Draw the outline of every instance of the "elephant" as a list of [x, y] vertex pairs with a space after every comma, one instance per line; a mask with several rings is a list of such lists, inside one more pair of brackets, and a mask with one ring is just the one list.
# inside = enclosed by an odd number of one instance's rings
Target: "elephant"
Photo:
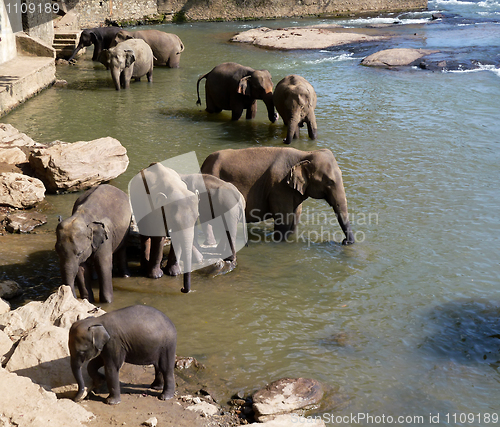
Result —
[[180, 175], [182, 180], [186, 183], [188, 190], [198, 194], [199, 200], [199, 219], [204, 229], [206, 237], [205, 244], [212, 245], [216, 243], [212, 230], [213, 227], [217, 230], [217, 234], [220, 238], [220, 242], [218, 248], [218, 252], [222, 253], [226, 261], [236, 263], [236, 255], [235, 242], [237, 235], [237, 227], [239, 222], [245, 223], [245, 201], [242, 195], [235, 186], [216, 177], [211, 175], [196, 173], [198, 174]]
[[274, 232], [273, 237], [275, 241], [286, 240], [289, 234], [294, 232], [299, 221], [302, 208], [302, 202], [309, 197], [326, 200], [332, 208], [345, 235], [344, 244], [354, 243], [354, 237], [348, 217], [347, 202], [340, 169], [332, 152], [327, 149], [311, 151], [303, 151], [288, 147], [254, 147], [242, 149], [225, 149], [210, 154], [202, 164], [201, 172], [212, 175], [234, 184], [243, 195], [246, 202], [246, 222], [256, 222], [268, 219], [274, 219]]
[[111, 43], [115, 36], [121, 29], [120, 27], [111, 26], [109, 27], [98, 27], [90, 29], [85, 29], [81, 32], [78, 45], [77, 46], [68, 60], [68, 62], [71, 62], [79, 51], [84, 47], [94, 45], [94, 50], [92, 58], [93, 61], [98, 61], [101, 53], [104, 49], [109, 49]]
[[138, 82], [142, 76], [147, 75], [148, 82], [152, 82], [153, 70], [153, 54], [151, 49], [147, 43], [140, 39], [131, 39], [120, 43], [115, 46], [103, 51], [98, 59], [110, 69], [112, 78], [115, 85], [116, 90], [120, 90], [121, 86], [127, 89], [130, 87], [130, 81], [133, 77]]
[[73, 207], [72, 216], [60, 222], [56, 229], [57, 240], [55, 247], [59, 257], [62, 282], [71, 287], [75, 296], [75, 278], [79, 289], [81, 298], [94, 302], [94, 298], [90, 280], [93, 266], [95, 267], [99, 282], [99, 299], [101, 303], [111, 303], [113, 298], [112, 272], [114, 260], [117, 265], [122, 276], [129, 277], [126, 256], [126, 243], [131, 220], [131, 210], [128, 195], [121, 190], [108, 184], [102, 184], [87, 191], [77, 199]]
[[81, 401], [85, 392], [85, 385], [82, 373], [82, 365], [89, 360], [87, 370], [93, 382], [92, 389], [98, 387], [102, 381], [102, 377], [98, 370], [104, 366], [106, 381], [109, 393], [105, 403], [112, 405], [119, 404], [121, 400], [120, 394], [119, 371], [124, 362], [139, 365], [154, 365], [155, 371], [155, 381], [150, 385], [152, 389], [162, 390], [159, 399], [166, 400], [174, 397], [175, 385], [174, 368], [175, 364], [177, 333], [174, 324], [164, 313], [152, 307], [143, 305], [134, 305], [110, 312], [98, 317], [90, 317], [74, 322], [70, 328], [68, 341], [71, 368], [78, 385], [78, 390], [74, 400]]
[[165, 236], [169, 235], [171, 239], [168, 274], [175, 276], [182, 272], [177, 261], [180, 256], [183, 262], [183, 293], [188, 293], [191, 288], [191, 275], [194, 235], [194, 230], [198, 216], [198, 197], [192, 192], [188, 190], [186, 185], [181, 179], [178, 173], [160, 163], [154, 163], [134, 177], [129, 184], [130, 199], [141, 237], [141, 244], [143, 256], [142, 264], [145, 268], [148, 277], [156, 279], [162, 277], [163, 273], [161, 266]]
[[124, 30], [118, 32], [115, 36], [111, 46], [114, 46], [120, 42], [134, 38], [143, 40], [151, 47], [154, 58], [154, 65], [165, 65], [170, 68], [178, 68], [180, 63], [180, 56], [184, 49], [183, 43], [177, 35], [157, 30], [144, 30], [131, 32]]
[[299, 137], [299, 129], [305, 122], [307, 125], [309, 137], [313, 140], [317, 138], [317, 125], [314, 111], [317, 101], [317, 96], [315, 91], [311, 84], [304, 78], [298, 75], [288, 75], [279, 82], [276, 86], [273, 95], [273, 100], [277, 111], [282, 118], [287, 129], [287, 134], [283, 142], [287, 144], [291, 143], [292, 138], [295, 139]]
[[277, 120], [278, 116], [275, 112], [272, 93], [273, 89], [273, 85], [271, 75], [268, 70], [258, 70], [232, 62], [228, 62], [219, 65], [214, 68], [208, 73], [200, 77], [197, 82], [197, 105], [201, 105], [199, 90], [199, 84], [201, 80], [206, 78], [205, 90], [206, 100], [206, 111], [209, 113], [218, 113], [224, 110], [232, 110], [232, 120], [238, 120], [241, 116], [245, 108], [246, 110], [246, 119], [251, 119], [255, 118], [257, 107], [257, 99], [263, 100], [267, 108], [269, 120], [273, 123]]

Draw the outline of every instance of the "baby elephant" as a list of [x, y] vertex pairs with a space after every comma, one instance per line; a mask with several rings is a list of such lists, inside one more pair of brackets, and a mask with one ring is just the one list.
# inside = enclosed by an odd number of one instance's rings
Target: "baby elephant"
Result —
[[311, 139], [316, 139], [317, 135], [317, 127], [314, 110], [317, 102], [317, 97], [314, 89], [310, 83], [304, 78], [298, 75], [288, 75], [277, 84], [273, 96], [274, 103], [276, 109], [281, 116], [288, 129], [286, 137], [283, 142], [287, 144], [291, 143], [292, 138], [295, 139], [299, 137], [299, 128], [306, 122], [308, 129], [308, 134]]
[[177, 335], [175, 326], [169, 318], [160, 311], [152, 307], [141, 305], [136, 305], [107, 313], [99, 317], [91, 317], [75, 322], [69, 332], [69, 343], [71, 367], [78, 385], [78, 391], [74, 400], [79, 401], [83, 398], [85, 387], [81, 368], [85, 362], [89, 361], [87, 370], [93, 381], [93, 388], [97, 387], [102, 381], [102, 376], [97, 370], [104, 366], [109, 395], [105, 402], [112, 405], [120, 403], [120, 393], [119, 370], [124, 362], [139, 365], [154, 365], [155, 371], [155, 379], [150, 388], [163, 390], [159, 397], [162, 401], [174, 397], [175, 385], [174, 371]]
[[144, 40], [138, 39], [131, 39], [119, 43], [108, 50], [104, 50], [99, 57], [99, 61], [109, 68], [116, 90], [120, 90], [121, 87], [128, 89], [132, 78], [138, 81], [146, 74], [148, 82], [152, 82], [153, 66], [153, 54], [151, 48]]

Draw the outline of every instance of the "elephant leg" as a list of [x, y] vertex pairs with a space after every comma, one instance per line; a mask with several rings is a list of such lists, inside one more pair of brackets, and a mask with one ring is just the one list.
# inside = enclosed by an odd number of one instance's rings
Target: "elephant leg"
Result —
[[288, 212], [281, 211], [273, 215], [275, 220], [273, 240], [278, 242], [279, 241], [286, 240], [294, 233], [299, 222], [302, 209], [302, 205], [300, 205], [292, 212], [288, 211]]
[[94, 262], [98, 277], [99, 283], [100, 292], [99, 293], [100, 303], [111, 303], [113, 299], [112, 270], [112, 264], [113, 256], [110, 248], [105, 248], [101, 247], [94, 257]]
[[124, 245], [118, 249], [113, 256], [113, 261], [116, 266], [120, 276], [123, 277], [130, 277], [130, 272], [128, 268], [127, 258], [126, 253], [126, 246]]
[[168, 276], [177, 276], [181, 274], [181, 269], [175, 252], [173, 244], [171, 242], [171, 245], [170, 250], [168, 255], [166, 268]]
[[132, 67], [127, 67], [122, 71], [123, 81], [123, 86], [125, 89], [129, 89], [130, 87], [130, 82], [132, 78], [133, 72]]
[[[242, 116], [243, 112], [244, 109], [242, 105], [239, 105], [239, 103], [234, 103], [232, 107], [232, 115], [231, 120], [236, 121]], [[248, 109], [247, 111], [247, 119], [248, 117]]]
[[257, 107], [257, 102], [258, 101], [254, 100], [249, 108], [247, 108], [246, 115], [246, 119], [253, 119], [256, 117]]
[[153, 71], [152, 69], [146, 74], [147, 80], [147, 81], [151, 83], [153, 80]]
[[309, 138], [315, 140], [317, 137], [317, 127], [316, 120], [314, 112], [310, 112], [306, 119], [307, 126], [308, 130], [308, 134]]
[[175, 368], [175, 345], [173, 345], [168, 347], [164, 353], [160, 355], [159, 365], [159, 369], [163, 376], [163, 391], [159, 397], [161, 400], [165, 400], [170, 399], [174, 397], [175, 387], [174, 366]]
[[164, 376], [157, 364], [154, 365], [155, 371], [155, 378], [153, 382], [150, 387], [150, 388], [155, 390], [159, 390], [164, 388]]
[[147, 273], [147, 277], [157, 279], [163, 276], [163, 272], [161, 268], [161, 263], [163, 256], [163, 250], [165, 238], [160, 236], [150, 237], [150, 250], [148, 264]]
[[218, 107], [212, 98], [212, 96], [208, 93], [206, 93], [206, 112], [209, 113], [219, 113], [223, 110], [222, 109]]
[[104, 378], [102, 374], [98, 370], [105, 364], [101, 356], [99, 356], [89, 361], [87, 368], [88, 373], [92, 381], [92, 385], [91, 390], [95, 390], [99, 388], [104, 382]]
[[209, 246], [214, 246], [217, 242], [214, 235], [213, 231], [213, 227], [212, 225], [208, 223], [204, 223], [202, 227], [205, 235], [205, 238], [204, 245]]
[[106, 399], [106, 403], [111, 405], [115, 405], [121, 403], [120, 390], [119, 373], [119, 369], [123, 363], [123, 361], [115, 361], [119, 363], [116, 363], [108, 358], [104, 362], [105, 370], [106, 381], [108, 387], [109, 395]]

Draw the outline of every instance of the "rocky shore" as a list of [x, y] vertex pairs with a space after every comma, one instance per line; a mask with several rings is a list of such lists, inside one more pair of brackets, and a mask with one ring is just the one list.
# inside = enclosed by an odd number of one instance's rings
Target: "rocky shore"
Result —
[[[93, 426], [100, 427], [123, 425], [131, 426], [150, 425], [183, 427], [255, 425], [266, 427], [288, 426], [301, 421], [313, 426], [325, 426], [323, 420], [303, 417], [311, 409], [317, 410], [329, 391], [326, 387], [314, 379], [298, 378], [286, 378], [278, 380], [254, 393], [237, 395], [228, 402], [223, 401], [221, 391], [225, 385], [216, 382], [210, 374], [210, 368], [202, 366], [192, 357], [176, 357], [176, 396], [167, 402], [157, 399], [158, 392], [147, 388], [154, 376], [154, 367], [124, 364], [120, 372], [122, 404], [114, 406], [105, 405], [104, 400], [108, 393], [106, 388], [91, 391], [82, 403], [76, 403], [71, 400], [77, 388], [70, 366], [68, 343], [69, 328], [75, 321], [91, 316], [100, 316], [106, 312], [86, 301], [75, 299], [69, 286], [62, 286], [44, 302], [31, 302], [15, 310], [10, 310], [10, 306], [4, 299], [0, 298], [0, 393], [2, 400], [0, 408], [0, 426], [5, 427], [38, 427], [42, 426], [61, 427]], [[6, 298], [14, 297], [20, 290], [13, 281], [0, 282], [0, 297]], [[88, 387], [92, 381], [86, 376], [85, 381]]]

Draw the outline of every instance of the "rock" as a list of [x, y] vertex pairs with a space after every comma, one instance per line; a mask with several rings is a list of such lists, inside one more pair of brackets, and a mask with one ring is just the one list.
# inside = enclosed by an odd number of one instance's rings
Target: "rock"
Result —
[[34, 383], [28, 378], [11, 373], [0, 367], [0, 396], [2, 396], [1, 408], [2, 418], [7, 419], [8, 423], [3, 425], [30, 427], [51, 426], [80, 427], [95, 418], [93, 414], [89, 412], [80, 405], [67, 399], [58, 399], [54, 393], [46, 391], [40, 386]]
[[8, 232], [15, 233], [27, 233], [31, 231], [36, 227], [45, 224], [47, 221], [47, 217], [39, 212], [19, 212], [11, 214], [6, 217], [6, 223], [5, 228]]
[[255, 414], [255, 419], [260, 422], [270, 421], [278, 415], [284, 414], [300, 410], [306, 410], [317, 406], [323, 397], [324, 393], [322, 385], [314, 379], [300, 378], [295, 379], [291, 378], [286, 378], [275, 381], [264, 388], [256, 392], [253, 396], [253, 407]]
[[152, 417], [142, 423], [141, 425], [144, 425], [150, 427], [156, 427], [158, 422], [158, 421], [156, 417]]
[[232, 42], [239, 42], [250, 43], [262, 47], [287, 50], [292, 49], [323, 49], [328, 47], [363, 42], [384, 40], [387, 36], [372, 36], [367, 34], [347, 32], [339, 30], [338, 27], [326, 28], [292, 27], [293, 28], [271, 29], [264, 27], [250, 30], [238, 34], [231, 39]]
[[0, 298], [7, 299], [11, 299], [22, 294], [23, 293], [22, 289], [18, 283], [12, 280], [3, 280], [5, 281], [0, 281]]
[[175, 369], [181, 370], [184, 369], [188, 369], [192, 367], [198, 369], [204, 369], [205, 367], [204, 365], [200, 363], [193, 357], [180, 357], [176, 356]]
[[10, 337], [16, 341], [39, 324], [46, 324], [69, 329], [75, 321], [91, 316], [98, 316], [106, 313], [85, 300], [77, 300], [73, 295], [70, 286], [61, 286], [56, 293], [52, 294], [45, 302], [41, 302], [33, 301], [13, 311], [0, 315], [0, 328]]
[[13, 342], [3, 331], [0, 331], [0, 366], [4, 365], [7, 361], [11, 354], [10, 354], [14, 343]]
[[249, 424], [250, 426], [267, 427], [290, 427], [300, 425], [311, 427], [324, 427], [326, 426], [325, 422], [321, 419], [310, 417], [306, 418], [295, 414], [288, 414], [286, 415], [279, 415], [274, 419], [266, 422], [260, 423], [255, 423]]
[[361, 61], [361, 64], [366, 66], [381, 67], [389, 67], [406, 66], [410, 65], [415, 61], [425, 56], [439, 52], [436, 50], [401, 48], [397, 48], [393, 49], [388, 49], [377, 52], [365, 58]]
[[28, 156], [24, 151], [17, 147], [11, 148], [0, 148], [0, 162], [7, 163], [7, 164], [16, 165], [22, 163], [26, 163], [28, 160]]
[[0, 315], [4, 314], [10, 311], [10, 306], [8, 302], [0, 298]]
[[126, 149], [117, 139], [106, 137], [91, 141], [81, 141], [73, 143], [66, 143], [56, 140], [50, 147], [32, 150], [29, 161], [35, 173], [46, 185], [48, 191], [55, 193], [65, 191], [80, 191], [117, 177], [126, 170], [129, 162]]
[[[217, 414], [220, 410], [214, 405], [204, 401], [199, 402], [201, 403], [196, 403], [185, 408], [188, 410], [199, 412], [205, 416], [209, 416]], [[194, 402], [196, 398], [192, 400]]]
[[[75, 379], [72, 373], [70, 364], [68, 342], [68, 330], [60, 327], [44, 324], [42, 324], [31, 331], [19, 341], [17, 346], [5, 367], [9, 371], [29, 378], [34, 382], [56, 393], [62, 393], [70, 391], [76, 391], [78, 387]], [[86, 370], [83, 370], [85, 383], [90, 385], [91, 381], [89, 377], [85, 378]]]
[[19, 173], [0, 173], [0, 204], [23, 209], [32, 207], [43, 200], [45, 195], [45, 188], [43, 184], [39, 179], [26, 176]]
[[25, 147], [43, 147], [43, 145], [36, 142], [25, 134], [19, 131], [11, 125], [9, 124], [0, 123], [0, 148]]
[[[53, 85], [53, 87], [59, 88], [62, 87], [66, 87], [68, 84], [69, 83], [65, 80], [56, 80]], [[65, 61], [66, 63], [68, 62], [66, 61]]]

